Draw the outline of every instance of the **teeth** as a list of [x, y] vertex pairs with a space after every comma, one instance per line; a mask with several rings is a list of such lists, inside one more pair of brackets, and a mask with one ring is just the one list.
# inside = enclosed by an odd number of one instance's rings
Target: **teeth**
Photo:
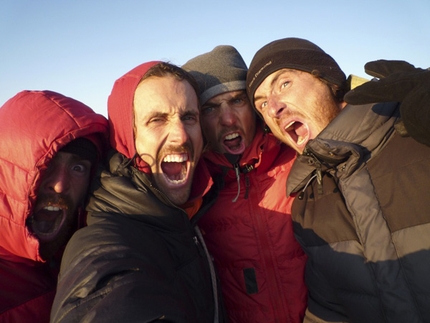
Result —
[[174, 184], [180, 184], [184, 183], [186, 179], [184, 178], [185, 179], [175, 180], [169, 179], [170, 182]]
[[234, 134], [230, 134], [225, 137], [226, 140], [229, 140], [239, 137], [239, 134], [237, 133], [232, 133]]
[[52, 211], [60, 211], [61, 209], [60, 207], [52, 206], [48, 206], [44, 207], [45, 210]]
[[295, 121], [292, 121], [292, 122], [288, 124], [285, 128], [285, 129], [287, 132], [289, 128], [294, 125]]
[[180, 162], [178, 163], [184, 162], [188, 160], [188, 155], [186, 154], [182, 154], [178, 155], [177, 154], [173, 155], [168, 155], [164, 157], [163, 162]]

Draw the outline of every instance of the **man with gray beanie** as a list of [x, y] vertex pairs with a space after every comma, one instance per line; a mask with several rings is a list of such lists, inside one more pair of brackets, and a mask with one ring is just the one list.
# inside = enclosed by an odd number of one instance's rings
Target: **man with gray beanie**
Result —
[[285, 181], [295, 157], [294, 149], [282, 144], [271, 134], [265, 131], [263, 122], [256, 115], [246, 94], [246, 82], [247, 66], [238, 51], [233, 46], [217, 46], [211, 51], [198, 56], [188, 61], [183, 67], [193, 75], [199, 85], [200, 117], [203, 133], [206, 140], [206, 151], [203, 158], [213, 176], [222, 176], [224, 185], [215, 204], [199, 221], [209, 251], [212, 255], [220, 277], [223, 294], [230, 322], [243, 323], [302, 322], [306, 305], [306, 290], [303, 277], [306, 257], [293, 235], [291, 219], [289, 214], [292, 198], [285, 198]]
[[261, 48], [254, 56], [247, 77], [247, 91], [255, 108], [262, 116], [274, 135], [299, 153], [287, 180], [287, 197], [296, 196], [291, 210], [295, 235], [308, 256], [305, 278], [308, 289], [308, 305], [304, 322], [430, 322], [430, 219], [428, 191], [430, 159], [428, 113], [430, 71], [417, 68], [405, 62], [380, 60], [367, 63], [365, 69], [368, 74], [379, 77], [348, 92], [348, 81], [335, 60], [312, 42], [297, 38], [286, 38], [274, 41]]

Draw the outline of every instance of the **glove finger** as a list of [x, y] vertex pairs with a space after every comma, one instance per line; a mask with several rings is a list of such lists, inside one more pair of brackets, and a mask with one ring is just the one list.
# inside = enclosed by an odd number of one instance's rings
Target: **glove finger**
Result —
[[346, 93], [343, 100], [350, 104], [357, 105], [378, 102], [399, 101], [396, 94], [390, 90], [389, 85], [387, 85], [387, 82], [382, 82], [386, 80], [384, 79], [379, 81], [373, 80], [365, 83]]
[[430, 71], [417, 68], [414, 68], [412, 72], [394, 73], [386, 77], [379, 80], [375, 79], [365, 83], [348, 92], [343, 99], [348, 103], [353, 104], [363, 104], [377, 102], [385, 102], [396, 101], [401, 102], [414, 88], [423, 86], [430, 90]]
[[366, 73], [374, 77], [380, 78], [384, 78], [392, 74], [397, 73], [402, 73], [411, 72], [417, 69], [408, 62], [396, 60], [375, 60], [377, 61], [372, 61], [365, 64], [364, 68]]
[[407, 95], [400, 106], [400, 113], [404, 124], [410, 136], [420, 143], [430, 146], [430, 90], [428, 86], [424, 85], [416, 88]]

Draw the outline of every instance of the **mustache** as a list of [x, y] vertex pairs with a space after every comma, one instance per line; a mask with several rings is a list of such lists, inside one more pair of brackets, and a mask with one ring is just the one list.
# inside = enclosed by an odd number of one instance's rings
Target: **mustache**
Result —
[[67, 195], [59, 194], [50, 195], [48, 194], [39, 194], [36, 200], [36, 205], [35, 210], [39, 210], [41, 206], [50, 206], [54, 205], [66, 210], [72, 208], [73, 204], [72, 200]]

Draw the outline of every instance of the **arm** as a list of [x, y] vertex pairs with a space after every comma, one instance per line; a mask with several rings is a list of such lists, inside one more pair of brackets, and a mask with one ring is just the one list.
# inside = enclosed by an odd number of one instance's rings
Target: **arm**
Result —
[[[164, 318], [163, 322], [187, 322], [184, 311], [186, 307], [181, 302], [182, 298], [177, 295], [173, 280], [174, 275], [170, 275], [168, 266], [162, 266], [163, 261], [170, 261], [170, 256], [158, 244], [163, 244], [156, 235], [147, 230], [143, 236], [141, 230], [133, 230], [132, 224], [119, 223], [111, 224], [106, 224], [89, 226], [79, 231], [73, 236], [68, 245], [63, 258], [57, 291], [51, 314], [51, 322], [156, 322]], [[118, 228], [127, 233], [126, 236], [121, 235]]]
[[370, 75], [378, 78], [364, 84], [352, 90], [345, 95], [345, 101], [351, 104], [363, 104], [377, 102], [386, 102], [393, 101], [400, 102], [400, 112], [403, 124], [408, 134], [419, 142], [430, 146], [430, 70], [426, 69], [416, 68], [412, 65], [403, 61], [397, 61], [380, 60], [370, 62], [365, 65], [365, 71]]

